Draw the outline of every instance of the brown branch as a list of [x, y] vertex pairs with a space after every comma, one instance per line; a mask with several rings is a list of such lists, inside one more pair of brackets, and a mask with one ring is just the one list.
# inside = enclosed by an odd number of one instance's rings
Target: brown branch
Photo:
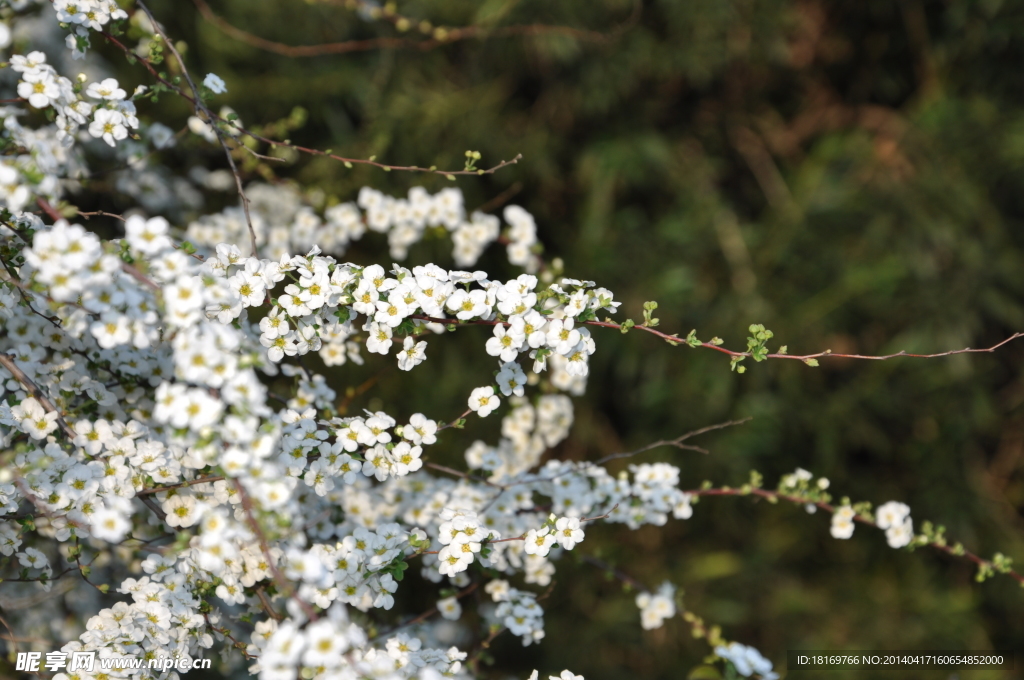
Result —
[[[930, 354], [917, 354], [904, 351], [886, 355], [866, 355], [834, 353], [830, 350], [804, 355], [774, 353], [766, 354], [767, 358], [799, 360], [838, 358], [869, 360], [886, 360], [900, 357], [913, 358], [936, 358], [969, 353], [990, 353], [1016, 339], [1024, 336], [1024, 332], [1017, 332], [989, 348], [966, 348]], [[476, 320], [464, 321], [457, 318], [438, 318], [420, 314], [413, 314], [409, 318], [448, 325], [498, 325], [509, 326], [510, 322], [497, 320]], [[643, 331], [663, 339], [674, 345], [687, 344], [686, 339], [665, 333], [649, 326], [636, 325], [628, 329]], [[701, 342], [693, 347], [702, 347], [720, 352], [733, 357], [752, 357], [751, 351], [742, 352], [731, 350], [709, 342]], [[609, 321], [590, 320], [582, 323], [586, 325], [621, 330], [623, 325]]]
[[[692, 637], [706, 639], [708, 644], [713, 648], [725, 642], [721, 637], [720, 628], [716, 626], [708, 627], [703, 619], [682, 606], [681, 598], [677, 598], [676, 604], [678, 608], [678, 612], [691, 629]], [[648, 591], [646, 585], [612, 565], [595, 557], [584, 555], [582, 560], [599, 568], [609, 575], [639, 591]], [[754, 678], [761, 677], [755, 674]]]
[[[754, 495], [775, 502], [781, 500], [800, 505], [811, 505], [830, 513], [835, 513], [835, 506], [828, 503], [811, 501], [805, 498], [757, 488], [718, 488], [719, 489], [700, 489], [684, 491], [692, 496], [743, 496]], [[1005, 573], [1024, 587], [1024, 576], [1011, 569], [1004, 571], [997, 569], [993, 563], [965, 549], [960, 554], [955, 550], [944, 543], [934, 541], [918, 545], [925, 545], [955, 557], [963, 557], [973, 562], [979, 566], [991, 569], [996, 573]], [[865, 525], [880, 528], [874, 521], [858, 514], [854, 517], [855, 521]]]
[[523, 186], [522, 182], [516, 181], [507, 189], [493, 198], [489, 200], [476, 209], [476, 212], [488, 213], [503, 205], [522, 190]]
[[279, 621], [283, 620], [283, 616], [275, 610], [273, 608], [268, 598], [262, 585], [255, 587], [255, 591], [262, 606], [268, 615], [275, 620]]
[[138, 499], [151, 510], [155, 513], [158, 518], [162, 523], [166, 521], [166, 513], [151, 499], [138, 494], [137, 495]]
[[[134, 266], [125, 262], [121, 262], [121, 269], [128, 274], [154, 291], [159, 290], [159, 286]], [[45, 214], [55, 221], [65, 219], [45, 198], [38, 198], [37, 203]], [[115, 214], [110, 216], [118, 217]], [[68, 304], [76, 304], [74, 303], [65, 303]]]
[[248, 646], [244, 643], [236, 639], [226, 627], [217, 628], [209, 619], [208, 614], [204, 613], [203, 615], [207, 625], [207, 627], [219, 633], [232, 642], [233, 646], [241, 652], [246, 659], [252, 659], [257, 658], [247, 652]]
[[452, 421], [437, 428], [438, 433], [439, 432], [445, 429], [451, 428], [456, 426], [459, 422], [461, 420], [467, 417], [471, 413], [473, 412], [472, 409], [468, 409]]
[[94, 216], [105, 216], [114, 218], [119, 220], [123, 222], [127, 220], [123, 216], [118, 214], [101, 211], [93, 211], [89, 212], [83, 211], [78, 211], [77, 214], [84, 217], [88, 219]]
[[599, 465], [612, 460], [629, 457], [663, 446], [674, 446], [681, 449], [697, 451], [706, 454], [710, 453], [706, 449], [682, 443], [691, 438], [708, 432], [743, 424], [750, 421], [753, 417], [746, 417], [741, 419], [721, 423], [698, 429], [671, 440], [660, 440], [649, 444], [633, 451], [612, 454], [593, 462], [594, 465]]
[[[398, 630], [423, 622], [439, 612], [438, 607], [433, 607], [410, 620], [397, 625], [390, 629], [372, 636], [367, 639], [370, 641], [381, 638], [386, 635], [390, 635]], [[465, 588], [455, 595], [455, 599], [462, 599], [475, 591], [479, 586], [479, 582], [475, 582]]]
[[177, 61], [194, 97], [193, 102], [197, 116], [203, 118], [201, 114], [205, 114], [225, 154], [235, 180], [236, 186], [246, 219], [251, 241], [252, 257], [258, 257], [257, 241], [250, 213], [249, 200], [244, 192], [241, 177], [234, 159], [224, 137], [224, 133], [214, 121], [214, 115], [203, 101], [199, 91], [190, 74], [181, 55], [174, 44], [160, 26], [153, 14], [142, 0], [137, 0], [138, 6], [145, 12], [157, 33], [162, 39]]
[[[445, 176], [470, 175], [480, 176], [492, 174], [505, 167], [516, 164], [522, 159], [522, 154], [518, 154], [511, 160], [501, 162], [487, 169], [465, 170], [442, 170], [435, 167], [403, 166], [377, 162], [376, 160], [344, 157], [333, 153], [275, 140], [259, 135], [245, 128], [238, 126], [207, 110], [210, 124], [216, 129], [217, 122], [229, 125], [241, 134], [274, 147], [278, 146], [292, 149], [298, 152], [314, 156], [320, 156], [349, 164], [367, 165], [390, 171], [418, 172]], [[105, 38], [120, 49], [134, 61], [141, 62], [156, 80], [178, 95], [188, 101], [194, 106], [198, 106], [197, 98], [188, 94], [160, 74], [149, 60], [137, 56], [129, 48], [107, 32], [99, 31]], [[240, 147], [251, 153], [250, 149], [239, 142]]]
[[14, 355], [10, 355], [0, 352], [0, 364], [21, 384], [25, 387], [47, 412], [57, 413], [56, 421], [61, 430], [71, 441], [77, 437], [77, 432], [71, 428], [62, 416], [60, 412], [42, 391], [16, 364]]
[[136, 497], [153, 494], [178, 488], [187, 487], [201, 483], [221, 481], [225, 478], [222, 476], [208, 476], [175, 484], [150, 488], [136, 492]]
[[241, 504], [248, 523], [256, 537], [266, 560], [274, 581], [281, 593], [296, 600], [308, 618], [312, 621], [316, 621], [318, 617], [310, 604], [300, 598], [281, 573], [273, 559], [267, 539], [254, 514], [251, 500], [244, 487], [236, 478], [233, 483], [240, 496]]
[[[344, 41], [313, 45], [294, 46], [266, 39], [238, 28], [214, 13], [205, 0], [192, 0], [205, 20], [230, 37], [256, 48], [290, 58], [301, 58], [341, 54], [380, 49], [416, 49], [427, 51], [447, 44], [470, 39], [517, 36], [563, 35], [582, 40], [600, 43], [610, 42], [635, 23], [638, 14], [636, 10], [626, 22], [607, 34], [595, 31], [565, 26], [539, 25], [517, 25], [494, 28], [482, 26], [470, 26], [457, 28], [431, 27], [430, 31], [433, 37], [428, 39], [417, 39], [398, 37], [386, 37]], [[393, 22], [414, 21], [403, 17], [392, 16]], [[640, 6], [638, 1], [633, 8]]]

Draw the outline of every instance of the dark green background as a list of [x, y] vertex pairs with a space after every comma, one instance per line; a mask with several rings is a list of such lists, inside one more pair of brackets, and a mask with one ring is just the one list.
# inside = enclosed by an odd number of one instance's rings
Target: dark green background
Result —
[[[604, 41], [549, 34], [468, 40], [430, 50], [397, 49], [298, 59], [267, 53], [231, 38], [200, 18], [190, 1], [152, 2], [170, 34], [187, 42], [186, 58], [194, 73], [216, 72], [230, 90], [213, 101], [233, 105], [247, 126], [279, 120], [301, 105], [309, 121], [289, 136], [298, 143], [403, 165], [461, 167], [466, 148], [482, 151], [484, 168], [522, 152], [523, 162], [487, 177], [459, 179], [470, 209], [517, 185], [513, 200], [535, 214], [547, 255], [564, 257], [569, 273], [615, 290], [625, 316], [640, 317], [643, 300], [657, 300], [664, 331], [723, 337], [730, 348], [744, 350], [747, 325], [763, 322], [791, 352], [930, 352], [991, 345], [1024, 327], [1024, 12], [1021, 2], [888, 0], [785, 1], [647, 0], [631, 23], [631, 0], [402, 0], [400, 13], [446, 26], [556, 24], [612, 34]], [[830, 479], [836, 496], [909, 503], [918, 526], [928, 518], [984, 556], [1000, 551], [1024, 561], [1021, 526], [1024, 503], [1023, 341], [986, 355], [879, 362], [832, 360], [815, 369], [785, 360], [752, 366], [740, 377], [717, 352], [669, 346], [642, 333], [602, 332], [571, 439], [551, 455], [588, 460], [732, 418], [754, 416], [752, 423], [699, 440], [712, 454], [663, 450], [643, 456], [680, 465], [686, 489], [706, 479], [737, 486], [756, 468], [771, 486], [798, 465]], [[742, 499], [704, 499], [691, 520], [634, 532], [608, 525], [594, 527], [579, 550], [611, 560], [653, 588], [666, 578], [686, 589], [686, 605], [783, 666], [786, 649], [989, 649], [1015, 647], [1024, 639], [1023, 590], [1005, 576], [977, 585], [970, 565], [927, 550], [911, 553], [889, 549], [881, 533], [860, 527], [849, 542], [830, 538], [827, 516]], [[559, 561], [556, 588], [545, 602], [547, 640], [524, 650], [507, 634], [492, 648], [504, 672], [576, 670], [589, 680], [683, 678], [708, 652], [678, 617], [656, 632], [642, 632], [633, 598], [588, 565]], [[386, 368], [379, 382], [351, 406], [398, 405], [403, 416], [420, 409], [441, 420], [462, 411], [468, 391], [488, 378], [494, 361], [482, 351], [486, 328], [430, 342], [428, 362], [408, 376], [380, 357], [330, 373], [339, 393]], [[292, 46], [399, 34], [388, 22], [369, 22], [339, 5], [282, 0], [210, 0], [215, 12], [254, 34]], [[347, 201], [365, 184], [397, 195], [418, 183], [435, 192], [450, 183], [439, 177], [390, 173], [304, 157], [277, 173]], [[454, 464], [477, 435], [494, 441], [496, 420], [445, 434], [435, 454]], [[226, 166], [218, 150], [191, 140], [165, 158], [172, 166], [190, 153], [205, 153], [210, 168]], [[408, 263], [450, 263], [448, 241], [416, 246]], [[380, 239], [369, 235], [348, 258], [391, 263]], [[486, 256], [480, 266], [508, 274], [500, 247]], [[908, 671], [887, 677], [949, 678], [949, 673]], [[174, 103], [170, 123], [182, 126], [189, 109]], [[1021, 677], [1019, 670], [959, 677]], [[148, 82], [137, 65], [129, 82]]]

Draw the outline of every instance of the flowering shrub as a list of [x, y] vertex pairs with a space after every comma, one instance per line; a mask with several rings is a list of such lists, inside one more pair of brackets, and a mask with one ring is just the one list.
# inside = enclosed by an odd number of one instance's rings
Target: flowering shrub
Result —
[[[212, 72], [197, 85], [173, 43], [142, 2], [126, 10], [111, 0], [13, 3], [8, 20], [39, 15], [64, 36], [65, 54], [32, 49], [9, 57], [17, 94], [4, 109], [0, 243], [0, 461], [0, 579], [28, 594], [79, 579], [117, 603], [85, 614], [79, 630], [53, 631], [15, 610], [3, 625], [56, 637], [61, 651], [150, 658], [217, 658], [223, 669], [244, 665], [263, 680], [477, 676], [481, 657], [446, 643], [442, 619], [461, 621], [468, 602], [477, 602], [485, 644], [506, 630], [529, 646], [545, 638], [542, 602], [560, 556], [584, 547], [595, 522], [621, 523], [632, 529], [690, 517], [703, 496], [750, 495], [832, 512], [831, 536], [849, 540], [857, 523], [882, 529], [891, 548], [926, 546], [975, 561], [982, 577], [1001, 571], [1024, 583], [1004, 555], [982, 560], [926, 521], [916, 531], [909, 506], [893, 500], [878, 507], [844, 498], [833, 506], [828, 480], [799, 469], [768, 491], [756, 471], [739, 487], [683, 489], [678, 466], [637, 462], [616, 476], [604, 464], [664, 445], [682, 447], [694, 433], [590, 463], [544, 459], [544, 453], [570, 436], [574, 395], [583, 394], [600, 333], [644, 331], [669, 343], [727, 353], [737, 373], [743, 360], [797, 359], [813, 367], [829, 353], [794, 356], [767, 348], [772, 332], [752, 324], [746, 351], [658, 332], [657, 303], [645, 303], [642, 322], [612, 320], [621, 307], [613, 292], [590, 281], [566, 278], [557, 263], [543, 260], [533, 218], [519, 206], [467, 215], [459, 189], [413, 190], [399, 199], [365, 187], [353, 201], [320, 209], [286, 186], [243, 182], [234, 159], [269, 141], [246, 129], [230, 110], [215, 114], [205, 102], [229, 90]], [[429, 358], [430, 346], [464, 326], [488, 327], [481, 352], [495, 359], [495, 375], [468, 393], [463, 414], [402, 413], [402, 405], [349, 417], [338, 408], [338, 391], [303, 359], [313, 353], [328, 368], [384, 355], [408, 372]], [[233, 172], [199, 177], [211, 185], [235, 185], [241, 203], [179, 227], [155, 212], [198, 203], [187, 181], [146, 166], [151, 152], [175, 144], [176, 135], [158, 122], [140, 121], [135, 103], [171, 92], [195, 106], [188, 130], [223, 148]], [[648, 631], [680, 613], [709, 647], [709, 659], [743, 676], [778, 678], [770, 661], [688, 610], [671, 582], [653, 592], [621, 570], [587, 557], [637, 590], [638, 623]], [[101, 151], [138, 170], [117, 179], [118, 190], [136, 198], [140, 208], [122, 217], [124, 238], [103, 239], [77, 222], [72, 193], [88, 175], [88, 157]], [[386, 235], [392, 260], [404, 261], [412, 244], [439, 233], [451, 237], [455, 270], [433, 264], [358, 265], [340, 260], [348, 244], [369, 232]], [[113, 78], [66, 77], [55, 64], [89, 59], [93, 40], [107, 39], [148, 69], [149, 82], [125, 86]], [[465, 471], [436, 464], [430, 454], [444, 432], [492, 415], [501, 428], [490, 442], [448, 442], [465, 447]], [[396, 595], [410, 567], [441, 597], [427, 613], [394, 611]], [[474, 268], [484, 249], [498, 241], [522, 275], [503, 281]], [[177, 670], [136, 669], [134, 677], [178, 677]], [[444, 174], [481, 174], [470, 151], [465, 168]], [[167, 51], [182, 77], [161, 73]], [[129, 24], [139, 39], [128, 47], [120, 31]]]

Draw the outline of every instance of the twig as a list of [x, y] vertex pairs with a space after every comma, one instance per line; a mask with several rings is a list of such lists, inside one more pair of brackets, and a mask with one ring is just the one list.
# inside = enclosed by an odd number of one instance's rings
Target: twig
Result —
[[[791, 503], [802, 505], [812, 505], [829, 513], [835, 513], [835, 506], [828, 503], [811, 501], [805, 498], [757, 488], [713, 488], [689, 490], [684, 492], [693, 496], [744, 496], [753, 495], [772, 501], [784, 500]], [[979, 566], [989, 568], [998, 573], [1005, 573], [1024, 586], [1024, 576], [1012, 569], [1004, 570], [997, 569], [993, 563], [965, 549], [960, 553], [944, 543], [934, 541], [922, 544], [955, 557], [963, 557], [973, 562]], [[874, 521], [858, 514], [854, 517], [855, 521], [865, 525], [880, 528]]]
[[194, 96], [193, 102], [197, 116], [201, 113], [205, 115], [217, 137], [220, 144], [225, 153], [234, 178], [247, 223], [250, 236], [253, 257], [258, 257], [257, 241], [250, 213], [249, 200], [244, 192], [241, 176], [230, 150], [224, 138], [224, 133], [214, 120], [215, 117], [203, 101], [199, 91], [188, 70], [183, 59], [174, 44], [163, 30], [153, 14], [142, 0], [138, 0], [137, 4], [145, 12], [158, 35], [162, 38], [167, 47], [176, 59], [187, 82]]
[[[428, 619], [439, 612], [438, 607], [433, 607], [410, 620], [395, 626], [390, 629], [379, 633], [369, 638], [371, 641], [393, 633], [400, 629], [415, 625]], [[475, 582], [462, 590], [454, 596], [457, 599], [461, 599], [467, 596], [476, 590], [479, 586], [479, 582]]]
[[171, 485], [162, 486], [145, 489], [136, 492], [136, 497], [153, 494], [178, 488], [187, 487], [198, 484], [209, 482], [214, 482], [223, 480], [224, 476], [208, 476]]
[[[774, 353], [766, 354], [766, 358], [784, 359], [805, 361], [811, 359], [843, 358], [867, 360], [886, 360], [900, 357], [913, 358], [936, 358], [969, 353], [990, 353], [1016, 339], [1024, 336], [1024, 332], [1018, 332], [988, 348], [966, 348], [930, 354], [917, 354], [904, 351], [886, 355], [866, 355], [834, 353], [830, 350], [804, 355]], [[409, 318], [448, 325], [496, 325], [509, 326], [510, 322], [497, 320], [476, 320], [464, 321], [457, 318], [439, 318], [421, 314], [413, 314]], [[647, 332], [663, 339], [674, 345], [688, 344], [686, 340], [676, 335], [670, 335], [649, 326], [636, 325], [631, 329]], [[731, 350], [709, 342], [702, 342], [692, 346], [710, 349], [735, 357], [751, 357], [752, 353], [748, 351], [743, 352]], [[582, 323], [586, 325], [621, 330], [621, 324], [608, 321], [589, 320]]]
[[[410, 38], [388, 37], [343, 41], [323, 44], [294, 46], [266, 39], [238, 28], [214, 13], [205, 0], [193, 0], [203, 18], [230, 37], [262, 50], [292, 58], [301, 58], [341, 54], [379, 49], [396, 49], [407, 48], [425, 51], [447, 44], [468, 39], [514, 36], [562, 35], [598, 43], [610, 42], [620, 36], [623, 26], [618, 27], [608, 34], [566, 26], [540, 25], [517, 25], [494, 28], [482, 26], [471, 26], [455, 28], [441, 27], [431, 28], [432, 38], [419, 40]], [[386, 17], [397, 23], [406, 18], [395, 15]], [[635, 22], [635, 14], [623, 25], [628, 28]]]
[[267, 539], [254, 514], [251, 500], [243, 485], [236, 479], [233, 483], [240, 496], [241, 504], [249, 526], [257, 538], [261, 549], [267, 561], [269, 569], [280, 592], [295, 599], [306, 615], [312, 621], [318, 620], [318, 616], [311, 606], [304, 600], [300, 598], [278, 569], [272, 557]]
[[207, 625], [211, 629], [223, 635], [232, 642], [234, 647], [240, 651], [246, 659], [250, 659], [257, 658], [247, 652], [248, 646], [244, 643], [236, 639], [226, 627], [218, 628], [209, 620], [208, 614], [204, 613], [203, 615]]
[[438, 427], [437, 431], [442, 431], [442, 430], [454, 427], [463, 419], [467, 417], [471, 412], [472, 414], [472, 409], [468, 409], [452, 421], [439, 427]]
[[282, 620], [284, 617], [273, 608], [265, 592], [264, 587], [261, 585], [256, 587], [255, 591], [264, 609], [270, 617], [278, 621]]
[[150, 498], [137, 494], [137, 496], [142, 503], [155, 513], [162, 523], [166, 521], [166, 513]]
[[[348, 164], [368, 165], [389, 171], [417, 172], [445, 176], [453, 176], [472, 175], [477, 176], [493, 174], [504, 167], [516, 164], [522, 159], [522, 154], [518, 154], [511, 160], [504, 160], [487, 169], [465, 170], [447, 170], [434, 167], [404, 166], [382, 163], [372, 159], [349, 158], [332, 153], [272, 139], [262, 136], [212, 113], [207, 109], [211, 124], [217, 122], [229, 125], [241, 134], [274, 147], [280, 146], [313, 156], [320, 156]], [[159, 73], [148, 59], [140, 58], [128, 47], [107, 32], [100, 31], [101, 35], [128, 55], [135, 61], [142, 63], [155, 79], [196, 107], [197, 99], [185, 92]], [[254, 152], [240, 142], [241, 147], [250, 153]]]
[[[125, 262], [121, 262], [121, 269], [128, 274], [154, 291], [158, 291], [160, 287], [134, 266]], [[55, 221], [64, 219], [62, 215], [47, 201], [43, 198], [38, 198], [37, 203], [46, 215]], [[68, 302], [67, 304], [76, 304]]]
[[[680, 615], [691, 628], [692, 637], [705, 639], [709, 645], [713, 648], [726, 641], [721, 637], [720, 626], [714, 625], [709, 627], [701, 617], [683, 607], [681, 598], [677, 598], [676, 604]], [[582, 560], [601, 569], [621, 582], [639, 591], [648, 591], [647, 586], [611, 564], [592, 556], [584, 555]], [[751, 676], [757, 678], [762, 676], [756, 675]]]
[[698, 429], [671, 440], [660, 440], [649, 444], [633, 451], [612, 454], [593, 462], [592, 465], [599, 465], [609, 461], [633, 456], [663, 446], [674, 446], [681, 449], [692, 450], [706, 454], [710, 453], [706, 449], [681, 443], [691, 438], [709, 432], [742, 424], [752, 420], [752, 416], [740, 419], [721, 423]]
[[42, 391], [16, 364], [14, 356], [0, 352], [0, 364], [21, 384], [26, 388], [47, 412], [56, 413], [56, 421], [61, 430], [71, 441], [78, 436], [76, 431], [71, 428], [54, 405]]
[[523, 186], [522, 182], [516, 181], [509, 188], [486, 202], [476, 209], [477, 212], [487, 213], [503, 205], [522, 190]]

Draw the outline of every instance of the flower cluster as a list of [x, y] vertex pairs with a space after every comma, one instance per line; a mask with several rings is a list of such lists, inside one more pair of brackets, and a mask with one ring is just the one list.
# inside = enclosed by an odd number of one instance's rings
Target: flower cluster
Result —
[[[441, 234], [449, 235], [453, 244], [452, 257], [457, 267], [473, 267], [489, 244], [500, 240], [506, 242], [509, 262], [535, 274], [540, 265], [536, 227], [533, 217], [520, 206], [507, 206], [503, 213], [507, 226], [503, 237], [499, 217], [478, 211], [467, 214], [462, 191], [452, 186], [432, 195], [421, 187], [411, 187], [406, 198], [394, 198], [369, 187], [362, 187], [355, 202], [337, 203], [319, 211], [289, 185], [251, 184], [246, 190], [256, 242], [262, 252], [274, 260], [289, 252], [306, 251], [315, 245], [334, 255], [342, 255], [351, 243], [360, 240], [368, 231], [386, 235], [392, 259], [400, 261], [406, 259], [411, 247], [425, 238]], [[189, 225], [185, 237], [193, 243], [211, 250], [221, 243], [233, 244], [245, 249], [251, 244], [248, 223], [241, 208], [231, 207], [219, 213], [205, 216]], [[202, 178], [205, 186], [226, 189], [235, 187], [229, 176], [207, 172]]]
[[[110, 78], [84, 86], [83, 80], [76, 83], [58, 74], [52, 66], [46, 63], [46, 54], [36, 51], [24, 56], [16, 55], [11, 58], [11, 68], [21, 74], [17, 92], [34, 108], [41, 109], [52, 107], [56, 112], [56, 123], [59, 139], [64, 146], [72, 146], [80, 126], [88, 124], [88, 132], [92, 137], [101, 139], [112, 147], [129, 136], [129, 130], [139, 128], [139, 123], [135, 106], [115, 79]], [[83, 4], [69, 6], [80, 8]]]
[[513, 634], [519, 636], [523, 641], [524, 646], [542, 640], [545, 635], [543, 623], [543, 610], [537, 602], [536, 594], [511, 587], [506, 580], [495, 579], [488, 583], [485, 590], [498, 605], [494, 612], [494, 618], [509, 630]]
[[676, 615], [675, 594], [675, 588], [671, 583], [666, 581], [659, 588], [657, 592], [653, 594], [646, 592], [638, 594], [635, 601], [637, 606], [641, 611], [641, 625], [646, 630], [660, 628], [666, 619], [671, 618]]
[[466, 570], [474, 560], [474, 555], [480, 552], [484, 541], [494, 540], [500, 538], [494, 531], [484, 531], [475, 512], [445, 508], [440, 514], [439, 541], [444, 546], [438, 554], [439, 570], [442, 575], [453, 576]]
[[762, 656], [757, 649], [736, 642], [732, 642], [727, 645], [717, 646], [714, 651], [720, 657], [731, 663], [739, 674], [747, 678], [756, 673], [763, 680], [777, 680], [780, 676], [773, 671], [773, 664]]
[[885, 531], [888, 544], [893, 548], [900, 548], [909, 544], [914, 539], [913, 524], [909, 506], [903, 503], [895, 501], [890, 501], [878, 507], [875, 516], [877, 526]]
[[74, 58], [79, 59], [84, 57], [89, 46], [89, 30], [102, 31], [110, 22], [127, 18], [129, 14], [120, 8], [115, 0], [55, 0], [53, 7], [58, 21], [69, 25], [71, 30], [65, 41], [67, 48], [71, 50]]

